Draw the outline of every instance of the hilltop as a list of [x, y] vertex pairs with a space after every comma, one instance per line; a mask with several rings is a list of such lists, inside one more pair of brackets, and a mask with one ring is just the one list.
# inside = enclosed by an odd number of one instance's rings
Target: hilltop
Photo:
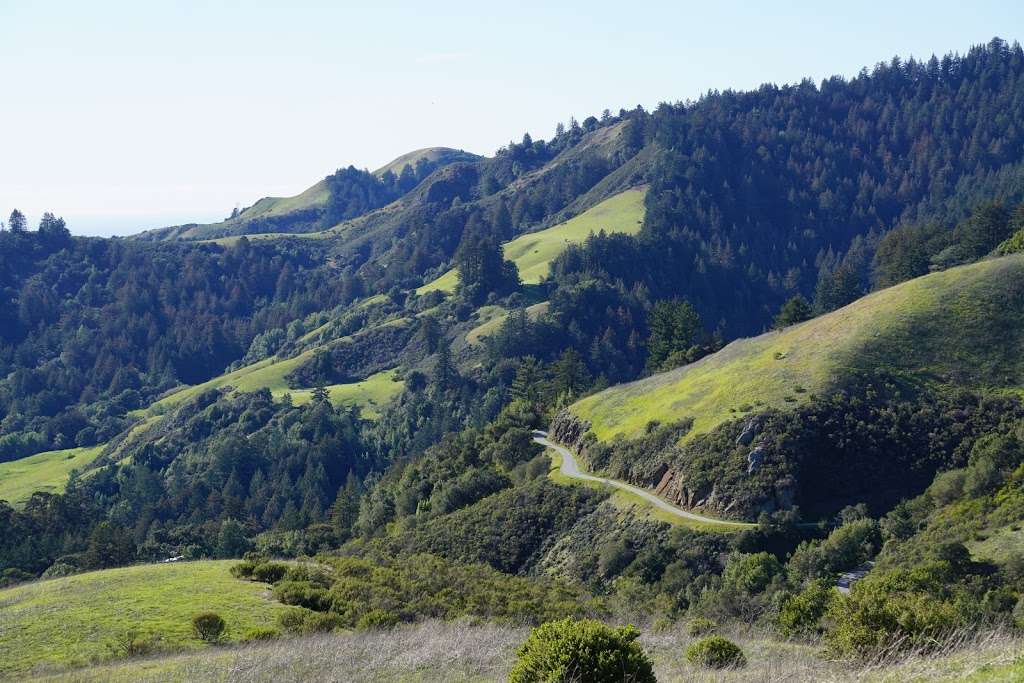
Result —
[[572, 413], [589, 423], [599, 440], [641, 435], [650, 421], [671, 422], [691, 417], [694, 424], [685, 439], [711, 431], [723, 422], [766, 409], [789, 410], [807, 403], [809, 397], [840, 389], [857, 373], [886, 371], [915, 386], [948, 387], [1020, 391], [1024, 386], [1024, 361], [1018, 352], [1024, 340], [1024, 254], [983, 261], [922, 277], [868, 295], [843, 308], [791, 327], [732, 342], [720, 351], [682, 368], [604, 390], [570, 406]]

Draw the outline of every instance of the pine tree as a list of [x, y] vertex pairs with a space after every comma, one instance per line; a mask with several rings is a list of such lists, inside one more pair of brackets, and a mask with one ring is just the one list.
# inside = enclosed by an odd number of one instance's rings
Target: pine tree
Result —
[[802, 296], [796, 295], [785, 302], [774, 320], [774, 329], [780, 329], [810, 319], [813, 315], [812, 308]]
[[700, 317], [689, 302], [680, 300], [658, 301], [651, 311], [648, 325], [650, 330], [648, 341], [648, 368], [658, 369], [674, 354], [687, 351], [698, 342], [702, 329]]
[[334, 502], [330, 508], [329, 517], [331, 525], [340, 543], [351, 537], [353, 527], [358, 517], [359, 509], [360, 483], [354, 472], [350, 470], [344, 486], [340, 488]]
[[27, 229], [27, 222], [23, 213], [19, 209], [14, 209], [9, 216], [8, 227], [11, 232], [18, 233], [24, 233]]
[[580, 354], [573, 348], [568, 348], [553, 365], [555, 389], [556, 394], [560, 397], [564, 396], [570, 398], [577, 396], [585, 390], [591, 379], [590, 374]]

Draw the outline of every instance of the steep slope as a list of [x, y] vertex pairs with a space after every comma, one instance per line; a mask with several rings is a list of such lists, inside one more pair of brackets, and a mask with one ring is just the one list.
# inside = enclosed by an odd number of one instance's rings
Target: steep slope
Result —
[[691, 365], [597, 393], [571, 406], [572, 414], [591, 423], [592, 429], [602, 442], [620, 435], [630, 437], [642, 434], [650, 421], [669, 422], [691, 417], [695, 423], [686, 438], [708, 432], [727, 420], [767, 408], [789, 409], [805, 403], [809, 396], [842, 386], [854, 372], [884, 369], [897, 374], [910, 384], [961, 386], [980, 389], [1020, 390], [1024, 385], [1024, 358], [1020, 353], [1024, 339], [1024, 255], [1017, 254], [931, 274], [867, 296], [837, 311], [789, 328], [733, 342], [720, 351]]
[[[646, 186], [630, 189], [608, 198], [567, 221], [541, 231], [525, 234], [503, 245], [505, 257], [517, 265], [521, 279], [526, 284], [537, 284], [548, 274], [550, 263], [570, 245], [581, 243], [590, 235], [600, 232], [634, 234], [639, 231], [643, 221]], [[451, 270], [435, 280], [419, 288], [416, 293], [423, 294], [433, 291], [453, 291], [458, 281], [457, 271]]]
[[16, 506], [23, 504], [34, 492], [60, 493], [64, 490], [72, 470], [80, 470], [90, 464], [103, 450], [103, 445], [99, 446], [76, 448], [44, 452], [13, 461], [0, 463], [0, 500], [5, 500]]

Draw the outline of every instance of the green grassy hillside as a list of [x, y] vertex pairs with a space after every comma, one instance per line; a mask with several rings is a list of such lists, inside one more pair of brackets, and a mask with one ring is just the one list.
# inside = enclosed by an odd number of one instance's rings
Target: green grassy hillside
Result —
[[[481, 322], [466, 334], [466, 341], [471, 345], [481, 344], [485, 338], [497, 332], [508, 316], [509, 311], [501, 306], [484, 306], [477, 310], [477, 319]], [[546, 312], [550, 302], [544, 301], [528, 306], [525, 310], [531, 320], [535, 320]]]
[[[600, 231], [634, 234], [640, 230], [644, 216], [644, 198], [647, 188], [634, 188], [611, 197], [573, 218], [545, 230], [523, 235], [503, 245], [505, 257], [516, 263], [522, 281], [526, 284], [537, 284], [548, 274], [550, 263], [571, 244], [583, 242], [590, 234]], [[417, 289], [418, 295], [438, 290], [448, 292], [453, 291], [458, 281], [456, 270], [450, 270], [435, 280]]]
[[737, 341], [692, 365], [600, 392], [571, 406], [572, 413], [591, 422], [594, 433], [603, 441], [620, 434], [638, 436], [650, 420], [671, 421], [691, 416], [695, 421], [690, 436], [708, 431], [724, 421], [753, 409], [793, 407], [839, 384], [855, 370], [888, 369], [910, 382], [934, 385], [954, 384], [982, 389], [1020, 390], [1024, 385], [1024, 357], [1019, 352], [1024, 342], [1024, 255], [1013, 255], [936, 273], [871, 294], [837, 311], [787, 329]]
[[227, 639], [235, 642], [249, 629], [261, 626], [273, 626], [278, 612], [285, 607], [268, 596], [266, 585], [234, 579], [228, 572], [233, 560], [146, 565], [107, 570], [21, 585], [0, 591], [0, 678], [8, 679], [41, 666], [79, 666], [108, 655], [107, 644], [132, 629], [141, 637], [158, 638], [166, 649], [189, 649], [205, 647], [191, 634], [190, 618], [198, 611], [213, 610], [227, 621]]
[[421, 158], [431, 162], [446, 164], [461, 162], [472, 162], [482, 158], [478, 155], [461, 150], [445, 147], [430, 147], [409, 152], [398, 157], [389, 163], [374, 171], [374, 175], [381, 176], [389, 170], [398, 176], [406, 164], [414, 167]]
[[[311, 358], [317, 349], [313, 348], [292, 358], [280, 360], [275, 357], [267, 359], [212, 379], [204, 383], [183, 388], [155, 402], [150, 411], [162, 412], [207, 390], [229, 386], [241, 392], [251, 392], [267, 388], [276, 399], [290, 392], [294, 401], [300, 404], [308, 401], [313, 389], [289, 389], [285, 376]], [[401, 391], [402, 383], [395, 378], [394, 369], [375, 374], [360, 382], [327, 386], [332, 402], [336, 405], [360, 405], [368, 416], [375, 416], [378, 408], [386, 404]]]
[[104, 445], [86, 448], [76, 448], [44, 452], [14, 461], [0, 463], [0, 500], [5, 500], [16, 506], [20, 506], [35, 492], [59, 493], [64, 491], [71, 471], [75, 469], [81, 470], [92, 462], [100, 453]]
[[297, 210], [320, 207], [327, 203], [329, 196], [329, 190], [325, 180], [321, 180], [312, 186], [296, 196], [283, 198], [275, 197], [265, 197], [259, 200], [253, 205], [242, 212], [237, 220], [251, 220], [257, 218], [283, 215]]

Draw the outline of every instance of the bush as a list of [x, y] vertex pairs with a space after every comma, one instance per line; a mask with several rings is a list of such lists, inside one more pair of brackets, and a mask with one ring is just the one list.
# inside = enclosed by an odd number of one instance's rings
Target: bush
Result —
[[700, 637], [714, 632], [717, 628], [717, 624], [709, 619], [701, 617], [698, 617], [691, 620], [687, 625], [687, 634], [693, 637]]
[[528, 683], [539, 681], [581, 680], [596, 683], [630, 681], [641, 683], [653, 683], [655, 679], [651, 662], [637, 641], [640, 632], [633, 626], [613, 628], [595, 620], [576, 620], [568, 618], [560, 621], [546, 623], [533, 629], [529, 637], [517, 652], [518, 658], [509, 676], [510, 683]]
[[302, 633], [306, 634], [313, 633], [329, 632], [344, 627], [342, 620], [338, 615], [330, 613], [310, 612], [305, 615], [302, 626]]
[[152, 653], [156, 648], [156, 644], [154, 640], [143, 637], [133, 630], [129, 630], [116, 637], [113, 641], [106, 644], [107, 649], [113, 656], [127, 658], [147, 655]]
[[225, 630], [225, 620], [215, 612], [202, 612], [192, 617], [192, 626], [194, 634], [201, 640], [208, 643], [217, 643], [222, 637]]
[[278, 625], [285, 631], [292, 633], [298, 633], [302, 632], [307, 610], [299, 608], [284, 610], [278, 616]]
[[928, 649], [940, 643], [943, 637], [973, 620], [972, 599], [945, 582], [954, 573], [948, 562], [933, 562], [910, 569], [898, 569], [878, 576], [870, 575], [855, 584], [849, 594], [831, 601], [827, 613], [829, 623], [826, 638], [833, 653], [843, 657], [869, 658], [885, 648], [898, 647], [904, 649], [922, 648]]
[[709, 668], [719, 669], [731, 667], [740, 667], [746, 665], [746, 659], [741, 649], [734, 643], [720, 636], [712, 635], [691, 644], [686, 651], [686, 660], [694, 665]]
[[399, 622], [398, 616], [392, 612], [381, 609], [373, 609], [360, 617], [356, 625], [357, 629], [364, 629], [387, 630], [394, 628]]
[[278, 629], [266, 627], [255, 627], [245, 632], [240, 640], [247, 643], [268, 641], [279, 638], [281, 634]]
[[240, 579], [249, 579], [253, 577], [253, 572], [257, 565], [256, 561], [250, 560], [243, 560], [243, 561], [231, 566], [230, 568], [230, 572], [233, 577]]
[[274, 597], [283, 604], [303, 607], [316, 611], [326, 611], [330, 608], [332, 600], [328, 591], [307, 581], [297, 581], [281, 580], [275, 584], [273, 591]]
[[787, 598], [783, 603], [778, 616], [779, 625], [782, 633], [788, 637], [811, 634], [820, 632], [820, 620], [827, 610], [831, 600], [835, 594], [829, 581], [820, 580], [812, 582], [798, 594]]
[[282, 579], [289, 570], [289, 565], [282, 562], [263, 562], [254, 567], [251, 573], [252, 578], [256, 581], [273, 584]]
[[335, 614], [316, 612], [300, 608], [294, 608], [282, 612], [278, 618], [278, 624], [286, 631], [297, 634], [303, 634], [334, 631], [333, 630], [344, 626], [342, 618]]

